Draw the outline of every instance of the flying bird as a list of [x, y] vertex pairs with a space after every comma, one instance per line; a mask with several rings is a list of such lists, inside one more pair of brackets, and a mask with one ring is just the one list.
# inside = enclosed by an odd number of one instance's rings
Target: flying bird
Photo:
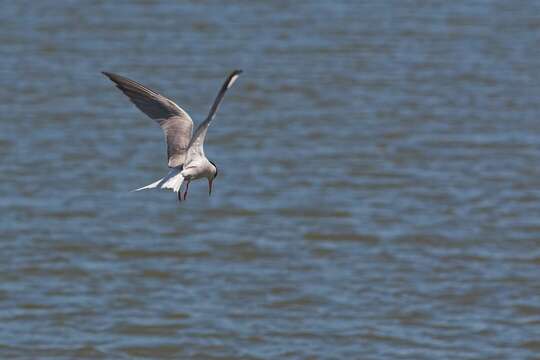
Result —
[[163, 130], [167, 144], [167, 152], [169, 172], [165, 177], [134, 191], [156, 188], [163, 189], [170, 189], [177, 193], [179, 201], [182, 201], [181, 186], [185, 183], [183, 199], [186, 200], [190, 182], [198, 179], [207, 178], [209, 187], [209, 195], [211, 195], [213, 182], [218, 174], [218, 169], [215, 163], [206, 158], [203, 147], [208, 128], [214, 118], [227, 90], [231, 87], [242, 72], [241, 70], [235, 70], [226, 79], [212, 105], [206, 119], [198, 125], [193, 134], [193, 122], [189, 115], [173, 101], [151, 89], [141, 84], [122, 76], [108, 72], [103, 72], [136, 106], [149, 117], [157, 122]]

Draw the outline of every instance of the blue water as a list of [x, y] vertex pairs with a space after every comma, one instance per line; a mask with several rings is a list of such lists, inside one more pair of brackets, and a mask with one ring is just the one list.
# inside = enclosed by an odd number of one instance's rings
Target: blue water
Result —
[[[533, 1], [395, 1], [227, 2], [81, 2], [76, 1], [2, 2], [0, 14], [0, 315], [0, 359], [457, 359], [536, 358], [540, 350], [540, 135], [540, 85], [540, 3]], [[237, 67], [245, 72], [228, 94], [208, 135], [205, 152], [221, 169], [211, 198], [204, 182], [191, 184], [188, 201], [180, 205], [171, 192], [129, 193], [167, 174], [165, 147], [160, 129], [135, 108], [99, 71], [112, 71], [135, 79], [173, 99], [200, 123], [227, 74]]]

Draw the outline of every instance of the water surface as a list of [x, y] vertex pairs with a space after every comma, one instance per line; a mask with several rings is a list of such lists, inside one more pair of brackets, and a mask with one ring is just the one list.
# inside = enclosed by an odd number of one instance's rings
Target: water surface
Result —
[[[3, 2], [0, 17], [0, 357], [7, 359], [382, 359], [458, 359], [535, 358], [540, 350], [540, 190], [539, 86], [540, 82], [540, 8], [536, 1], [372, 1], [310, 1], [299, 5], [286, 2], [163, 2], [81, 2], [65, 1]], [[202, 120], [226, 74], [236, 67], [245, 71], [225, 100], [207, 138], [206, 153], [221, 169], [210, 199], [204, 182], [192, 184], [188, 201], [180, 205], [170, 192], [129, 193], [167, 173], [162, 133], [99, 73], [104, 70], [120, 73], [152, 87], [178, 102], [197, 122]]]

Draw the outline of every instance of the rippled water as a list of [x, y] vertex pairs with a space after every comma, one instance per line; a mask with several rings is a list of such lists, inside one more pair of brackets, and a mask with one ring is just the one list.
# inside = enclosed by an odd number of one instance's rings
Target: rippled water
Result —
[[[358, 1], [264, 2], [112, 2], [62, 1], [2, 2], [0, 20], [0, 358], [101, 359], [449, 359], [535, 358], [540, 351], [540, 112], [540, 5], [534, 1]], [[170, 192], [129, 193], [167, 173], [162, 133], [99, 73], [103, 70], [117, 72], [144, 83], [173, 98], [200, 122], [226, 74], [236, 67], [246, 71], [227, 96], [207, 139], [206, 153], [221, 169], [210, 199], [204, 182], [192, 184], [188, 201], [180, 205]]]

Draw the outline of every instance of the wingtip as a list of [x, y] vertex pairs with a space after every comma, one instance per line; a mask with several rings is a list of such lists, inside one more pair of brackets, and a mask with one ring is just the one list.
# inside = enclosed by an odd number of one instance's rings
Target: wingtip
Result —
[[234, 83], [239, 76], [243, 71], [239, 69], [235, 70], [228, 76], [228, 77], [224, 85], [224, 89], [229, 89]]
[[107, 77], [112, 81], [117, 82], [118, 79], [122, 79], [123, 77], [120, 75], [111, 72], [105, 71], [100, 72]]

